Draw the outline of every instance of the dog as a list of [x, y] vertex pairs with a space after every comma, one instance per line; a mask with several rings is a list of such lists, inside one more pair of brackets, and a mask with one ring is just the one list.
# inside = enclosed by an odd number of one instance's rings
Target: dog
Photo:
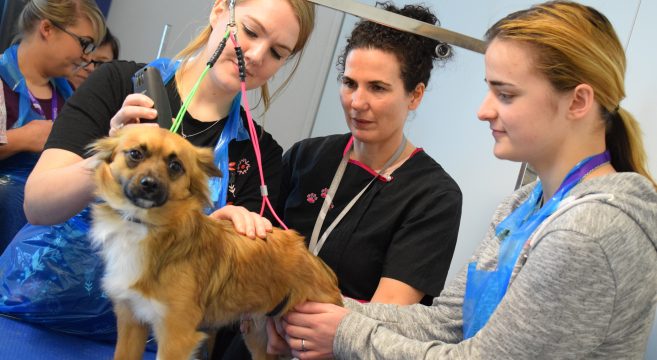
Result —
[[336, 277], [329, 267], [308, 251], [302, 237], [295, 232], [275, 229], [265, 239], [252, 240], [235, 232], [231, 222], [215, 220], [205, 215], [204, 209], [211, 205], [208, 186], [209, 177], [222, 175], [214, 164], [212, 149], [196, 147], [178, 135], [157, 127], [133, 126], [121, 129], [116, 135], [99, 140], [89, 147], [97, 160], [94, 173], [98, 202], [92, 206], [92, 242], [98, 246], [105, 265], [103, 288], [112, 301], [117, 320], [118, 336], [114, 359], [141, 359], [151, 328], [158, 343], [158, 359], [190, 359], [208, 335], [199, 329], [217, 328], [237, 321], [242, 316], [252, 316], [254, 325], [243, 337], [254, 359], [276, 358], [266, 353], [267, 336], [265, 328], [266, 316], [280, 316], [296, 305], [306, 300], [342, 304]]

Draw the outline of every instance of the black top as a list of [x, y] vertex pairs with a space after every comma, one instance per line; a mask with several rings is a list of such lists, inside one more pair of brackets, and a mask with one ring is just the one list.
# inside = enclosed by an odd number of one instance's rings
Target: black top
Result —
[[[88, 156], [86, 148], [90, 143], [108, 134], [110, 127], [110, 120], [121, 107], [126, 96], [133, 92], [132, 75], [146, 65], [123, 61], [116, 61], [106, 64], [94, 71], [66, 103], [54, 124], [45, 148], [57, 148], [70, 151], [84, 157]], [[229, 183], [227, 203], [242, 206], [259, 213], [262, 199], [260, 193], [260, 179], [252, 143], [247, 141], [232, 141], [229, 145]], [[271, 201], [275, 203], [280, 185], [282, 149], [272, 137], [256, 124], [262, 155], [262, 162]], [[215, 147], [226, 121], [222, 121], [209, 130], [186, 139], [197, 146]], [[187, 112], [183, 119], [183, 123], [178, 132], [183, 128], [187, 135], [194, 134], [207, 128], [211, 123], [197, 121]], [[175, 117], [181, 106], [180, 95], [176, 92], [175, 79], [166, 84], [172, 111]], [[247, 130], [248, 128], [246, 117], [242, 109], [242, 119]]]
[[[462, 197], [458, 184], [429, 156], [419, 148], [411, 157], [392, 173], [392, 179], [388, 181], [381, 177], [372, 184], [328, 237], [319, 255], [337, 274], [341, 291], [344, 295], [361, 300], [371, 300], [382, 276], [401, 281], [425, 293], [422, 304], [430, 304], [432, 297], [438, 296], [444, 285], [457, 239], [461, 210]], [[346, 134], [304, 140], [296, 144], [284, 155], [282, 187], [280, 204], [286, 224], [300, 232], [308, 243], [325, 195], [341, 160], [350, 136]], [[329, 210], [321, 230], [320, 236], [353, 197], [364, 188], [376, 173], [361, 163], [350, 161], [334, 198], [334, 207]]]

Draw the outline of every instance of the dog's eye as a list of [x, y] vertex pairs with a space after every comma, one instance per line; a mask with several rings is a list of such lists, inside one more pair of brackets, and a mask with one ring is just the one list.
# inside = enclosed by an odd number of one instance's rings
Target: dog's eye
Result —
[[184, 169], [181, 163], [175, 160], [171, 160], [168, 165], [170, 173], [173, 175], [176, 175], [181, 173], [185, 170]]
[[139, 161], [143, 159], [143, 153], [140, 151], [136, 149], [134, 149], [127, 151], [126, 154], [129, 160], [134, 161]]

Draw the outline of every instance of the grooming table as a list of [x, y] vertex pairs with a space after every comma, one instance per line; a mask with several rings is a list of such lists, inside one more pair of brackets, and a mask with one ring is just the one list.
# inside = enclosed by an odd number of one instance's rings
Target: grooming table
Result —
[[[0, 359], [35, 360], [78, 360], [83, 359], [106, 360], [112, 359], [115, 345], [55, 332], [26, 323], [0, 316]], [[155, 352], [145, 352], [143, 359], [155, 360]]]

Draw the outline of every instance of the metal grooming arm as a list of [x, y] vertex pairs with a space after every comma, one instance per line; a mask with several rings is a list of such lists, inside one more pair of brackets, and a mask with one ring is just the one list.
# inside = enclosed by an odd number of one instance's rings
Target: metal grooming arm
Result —
[[423, 36], [483, 54], [485, 51], [485, 43], [481, 40], [436, 26], [371, 6], [367, 5], [351, 0], [307, 0], [313, 3], [337, 10], [393, 28]]

